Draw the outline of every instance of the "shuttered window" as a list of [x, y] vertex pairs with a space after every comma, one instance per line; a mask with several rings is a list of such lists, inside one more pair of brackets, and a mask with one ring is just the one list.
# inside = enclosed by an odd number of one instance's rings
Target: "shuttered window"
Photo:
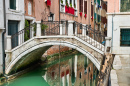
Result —
[[87, 13], [87, 1], [84, 1], [84, 13], [88, 14]]
[[32, 5], [30, 1], [28, 4], [28, 15], [32, 15]]
[[10, 9], [12, 9], [16, 10], [16, 0], [10, 0]]
[[91, 3], [91, 16], [93, 16], [93, 5]]
[[128, 29], [121, 29], [121, 40], [120, 45], [123, 46], [130, 46], [130, 28]]
[[79, 11], [82, 12], [83, 12], [83, 0], [79, 0]]

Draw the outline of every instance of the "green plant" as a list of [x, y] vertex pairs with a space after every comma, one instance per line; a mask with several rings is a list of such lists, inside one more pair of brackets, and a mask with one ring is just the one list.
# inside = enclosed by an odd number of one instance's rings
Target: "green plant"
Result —
[[72, 4], [70, 4], [71, 9], [72, 8]]
[[74, 4], [74, 8], [76, 8], [76, 4]]
[[29, 28], [29, 23], [26, 19], [25, 22], [25, 26], [24, 31], [25, 29], [24, 36], [24, 41], [27, 41], [29, 39], [30, 35], [30, 28], [29, 30], [30, 26]]
[[43, 31], [48, 28], [48, 26], [44, 24], [41, 24], [41, 30]]
[[69, 7], [68, 1], [66, 1], [66, 6]]
[[61, 0], [62, 5], [63, 4], [63, 0]]

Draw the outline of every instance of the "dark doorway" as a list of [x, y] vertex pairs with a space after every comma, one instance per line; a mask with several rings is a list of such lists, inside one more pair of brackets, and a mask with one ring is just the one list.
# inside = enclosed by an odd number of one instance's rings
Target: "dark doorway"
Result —
[[[13, 21], [9, 20], [8, 23], [8, 35], [12, 35], [11, 36], [17, 33], [18, 31], [18, 21]], [[12, 49], [13, 48], [17, 46], [18, 46], [18, 36], [16, 36], [12, 38], [12, 43], [13, 41], [12, 45]]]

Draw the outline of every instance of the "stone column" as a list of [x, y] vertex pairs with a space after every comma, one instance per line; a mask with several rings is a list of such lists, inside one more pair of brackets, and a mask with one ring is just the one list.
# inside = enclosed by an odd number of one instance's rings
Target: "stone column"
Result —
[[73, 35], [73, 22], [75, 21], [68, 21], [68, 35], [71, 36]]
[[110, 52], [111, 44], [111, 39], [113, 38], [109, 37], [105, 37], [106, 42], [105, 45], [105, 52]]
[[41, 21], [36, 21], [37, 25], [36, 32], [36, 36], [39, 37], [41, 36]]
[[10, 63], [12, 55], [11, 57], [11, 52], [12, 46], [11, 48], [12, 43], [11, 40], [11, 36], [6, 36], [7, 41], [6, 45], [6, 49], [5, 52], [6, 56], [5, 60], [6, 62], [5, 63], [5, 67]]

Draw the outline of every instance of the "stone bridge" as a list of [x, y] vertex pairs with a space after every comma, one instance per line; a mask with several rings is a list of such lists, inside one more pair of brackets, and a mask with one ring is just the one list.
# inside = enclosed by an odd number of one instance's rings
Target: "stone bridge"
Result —
[[[61, 35], [42, 36], [41, 34], [41, 30], [40, 23], [37, 23], [37, 28], [36, 35], [37, 36], [33, 37], [25, 42], [24, 42], [18, 46], [12, 49], [10, 44], [14, 42], [11, 42], [11, 36], [7, 36], [7, 41], [6, 58], [6, 68], [5, 72], [6, 74], [10, 74], [16, 72], [16, 71], [21, 69], [25, 67], [26, 66], [31, 65], [29, 64], [38, 61], [40, 59], [44, 52], [46, 52], [51, 46], [56, 45], [60, 45], [69, 47], [75, 49], [83, 54], [91, 60], [97, 68], [98, 70], [100, 69], [100, 65], [103, 58], [104, 52], [104, 45], [103, 45], [97, 41], [85, 34], [85, 35], [82, 34], [79, 38], [78, 34], [72, 35], [65, 35], [59, 34]], [[83, 40], [84, 39], [86, 40]]]

